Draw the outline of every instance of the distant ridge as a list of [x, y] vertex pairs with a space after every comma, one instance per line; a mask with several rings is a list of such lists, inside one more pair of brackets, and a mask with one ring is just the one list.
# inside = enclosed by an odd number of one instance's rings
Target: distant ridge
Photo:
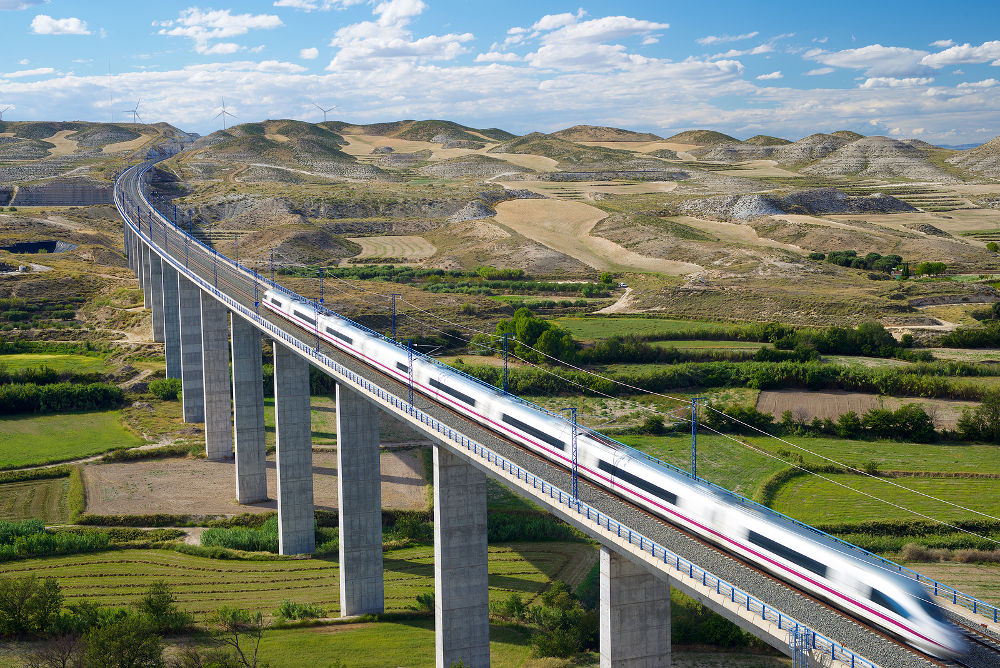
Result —
[[733, 137], [719, 132], [708, 130], [687, 130], [674, 135], [665, 140], [669, 142], [687, 144], [695, 144], [703, 146], [718, 144], [725, 142], [739, 142]]
[[759, 146], [775, 146], [784, 145], [792, 143], [790, 140], [766, 135], [756, 135], [742, 141], [743, 144]]
[[612, 127], [584, 125], [577, 125], [566, 129], [551, 133], [553, 136], [570, 141], [578, 142], [583, 141], [606, 142], [629, 141], [639, 142], [646, 141], [660, 141], [663, 137], [650, 133], [643, 133]]
[[836, 137], [850, 141], [854, 141], [865, 138], [865, 135], [852, 131], [848, 130], [841, 130], [830, 133], [831, 136]]
[[500, 142], [509, 140], [518, 136], [498, 128], [477, 129], [446, 120], [402, 120], [398, 121], [358, 125], [342, 121], [330, 121], [320, 124], [332, 131], [342, 134], [357, 134], [394, 137], [419, 141], [445, 141], [449, 140], [482, 141], [484, 136], [490, 140]]

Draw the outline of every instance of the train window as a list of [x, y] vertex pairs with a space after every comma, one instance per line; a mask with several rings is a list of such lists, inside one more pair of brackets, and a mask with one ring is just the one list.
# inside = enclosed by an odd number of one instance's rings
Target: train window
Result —
[[749, 531], [748, 538], [750, 542], [769, 551], [818, 575], [825, 577], [827, 573], [827, 567], [823, 564], [792, 549], [778, 542], [768, 538], [754, 531]]
[[654, 495], [672, 505], [677, 505], [677, 495], [662, 488], [654, 484], [603, 460], [598, 460], [598, 469], [606, 472], [617, 478], [649, 493]]
[[400, 363], [402, 362], [397, 362], [396, 365], [397, 369], [398, 369], [404, 373], [409, 373], [409, 368], [407, 365]]
[[271, 302], [275, 305], [279, 307], [283, 307], [283, 303], [279, 300], [276, 298], [272, 297]]
[[297, 310], [293, 310], [294, 315], [305, 320], [310, 320], [314, 319], [314, 316], [307, 314]]
[[565, 443], [539, 429], [506, 414], [502, 414], [502, 421], [512, 426], [525, 433], [535, 437], [561, 450], [565, 450]]
[[902, 617], [909, 619], [911, 616], [905, 609], [892, 599], [876, 589], [872, 588], [869, 597], [875, 604], [889, 610]]
[[475, 406], [475, 400], [466, 394], [447, 386], [433, 378], [429, 382], [431, 386], [448, 394], [471, 406]]
[[326, 327], [326, 332], [342, 340], [348, 344], [353, 344], [353, 339], [329, 327]]

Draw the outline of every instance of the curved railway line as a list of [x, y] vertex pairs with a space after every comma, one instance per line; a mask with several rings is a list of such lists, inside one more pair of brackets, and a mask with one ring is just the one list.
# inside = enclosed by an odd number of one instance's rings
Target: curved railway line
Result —
[[[812, 628], [886, 668], [897, 666], [963, 665], [979, 668], [1000, 666], [1000, 656], [987, 640], [974, 642], [976, 647], [986, 647], [991, 651], [976, 652], [958, 662], [944, 663], [926, 656], [856, 619], [847, 616], [827, 604], [748, 563], [665, 521], [635, 504], [614, 496], [582, 479], [580, 500], [657, 541], [730, 582], [739, 582], [741, 587], [769, 605], [809, 624]], [[314, 334], [258, 306], [269, 283], [262, 275], [252, 279], [244, 272], [233, 268], [228, 261], [178, 229], [152, 208], [142, 192], [138, 168], [133, 168], [121, 177], [116, 185], [116, 199], [129, 214], [135, 213], [142, 233], [189, 269], [277, 327], [313, 345], [325, 355], [362, 376], [377, 378], [381, 387], [402, 397], [408, 395], [406, 384], [366, 365], [317, 339]], [[414, 395], [414, 402], [420, 410], [460, 430], [512, 461], [555, 485], [568, 487], [569, 473], [567, 469], [541, 457], [518, 444], [478, 425], [451, 408], [422, 395]]]

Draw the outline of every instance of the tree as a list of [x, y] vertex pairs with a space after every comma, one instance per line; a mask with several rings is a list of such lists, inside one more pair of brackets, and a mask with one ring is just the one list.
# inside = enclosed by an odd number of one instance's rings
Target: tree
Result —
[[38, 579], [34, 574], [22, 577], [0, 579], [0, 634], [7, 636], [21, 636], [29, 634], [47, 634], [56, 620], [62, 605], [63, 599], [58, 582], [52, 578]]
[[256, 668], [258, 664], [258, 652], [261, 639], [266, 627], [261, 612], [251, 613], [245, 610], [226, 607], [222, 607], [210, 618], [209, 623], [213, 630], [217, 641], [230, 648], [234, 659], [244, 668]]
[[176, 602], [176, 598], [165, 581], [161, 580], [151, 584], [144, 595], [134, 604], [138, 612], [146, 617], [157, 632], [162, 634], [179, 632], [189, 626], [192, 620], [190, 615], [178, 609]]
[[146, 617], [134, 614], [128, 614], [111, 623], [92, 628], [84, 636], [83, 664], [88, 668], [160, 668], [164, 665], [162, 657], [163, 649], [162, 641]]
[[1000, 245], [996, 242], [990, 242], [986, 244], [986, 249], [990, 252], [997, 253], [1000, 249]]
[[971, 410], [966, 409], [957, 423], [957, 429], [964, 439], [1000, 444], [1000, 391], [990, 391], [982, 395], [980, 405]]
[[72, 633], [67, 633], [50, 639], [29, 651], [22, 657], [29, 668], [69, 668], [80, 665], [80, 656], [82, 648], [82, 643], [79, 635]]

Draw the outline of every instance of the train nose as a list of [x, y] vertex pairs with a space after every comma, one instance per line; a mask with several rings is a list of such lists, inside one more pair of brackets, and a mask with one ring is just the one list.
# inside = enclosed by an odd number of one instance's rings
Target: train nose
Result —
[[960, 657], [968, 654], [970, 648], [970, 644], [965, 635], [957, 630], [954, 630], [946, 635], [942, 643], [947, 649], [950, 657]]

